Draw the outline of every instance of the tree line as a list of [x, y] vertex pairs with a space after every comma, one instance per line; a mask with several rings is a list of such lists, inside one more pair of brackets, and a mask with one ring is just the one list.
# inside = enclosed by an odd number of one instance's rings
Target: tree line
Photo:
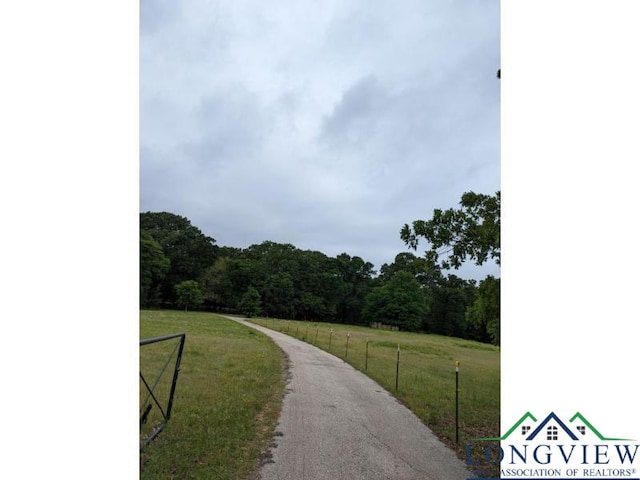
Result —
[[410, 248], [417, 249], [419, 236], [428, 240], [432, 248], [421, 258], [410, 251], [399, 253], [391, 264], [384, 264], [378, 273], [371, 262], [345, 253], [332, 258], [319, 251], [301, 250], [292, 245], [265, 241], [243, 249], [216, 245], [215, 239], [205, 235], [185, 217], [167, 212], [146, 212], [140, 214], [140, 307], [193, 308], [273, 317], [366, 325], [377, 322], [404, 330], [429, 332], [499, 344], [500, 279], [490, 276], [479, 282], [443, 272], [452, 266], [456, 268], [468, 258], [480, 265], [490, 257], [499, 262], [499, 192], [495, 197], [473, 194], [464, 194], [460, 209], [435, 211], [433, 220], [414, 222], [413, 227], [403, 226], [401, 237]]

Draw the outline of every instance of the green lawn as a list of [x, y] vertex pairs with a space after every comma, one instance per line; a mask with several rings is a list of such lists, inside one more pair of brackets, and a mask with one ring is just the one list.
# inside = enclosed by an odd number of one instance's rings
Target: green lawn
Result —
[[[500, 436], [500, 348], [479, 342], [437, 335], [398, 332], [337, 324], [268, 319], [253, 319], [255, 323], [275, 329], [311, 343], [338, 356], [374, 379], [412, 410], [437, 435], [464, 459], [466, 443], [474, 443], [473, 438], [494, 437]], [[456, 361], [459, 361], [459, 443], [455, 444], [455, 401]], [[400, 350], [398, 390], [396, 391], [396, 369], [398, 345]], [[347, 333], [349, 342], [347, 351]]]
[[[140, 339], [184, 332], [186, 339], [171, 417], [165, 428], [154, 441], [145, 448], [140, 456], [140, 479], [246, 479], [258, 468], [261, 453], [265, 451], [274, 435], [284, 390], [283, 359], [281, 352], [266, 336], [234, 322], [209, 313], [169, 311], [140, 311]], [[140, 369], [153, 382], [173, 349], [174, 341], [140, 347]], [[168, 395], [171, 363], [158, 385], [158, 395]], [[157, 408], [153, 407], [146, 425], [140, 430], [143, 434], [157, 418]], [[140, 403], [147, 392], [140, 381]]]

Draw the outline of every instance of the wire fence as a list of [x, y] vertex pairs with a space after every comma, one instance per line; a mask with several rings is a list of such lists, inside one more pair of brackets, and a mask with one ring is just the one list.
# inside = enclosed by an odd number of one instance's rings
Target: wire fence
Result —
[[253, 319], [254, 323], [279, 331], [311, 344], [336, 356], [368, 375], [394, 394], [418, 415], [437, 435], [455, 445], [474, 438], [494, 436], [499, 432], [500, 422], [499, 351], [496, 347], [448, 337], [418, 335], [402, 332], [374, 329], [337, 324], [274, 319]]

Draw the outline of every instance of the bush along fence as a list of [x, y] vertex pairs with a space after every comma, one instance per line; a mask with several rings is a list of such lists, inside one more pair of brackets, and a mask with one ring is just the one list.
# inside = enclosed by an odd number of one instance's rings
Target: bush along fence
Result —
[[391, 392], [429, 426], [431, 430], [463, 456], [466, 443], [476, 438], [498, 436], [500, 424], [500, 380], [499, 347], [452, 337], [419, 334], [346, 325], [273, 319], [252, 319], [254, 323], [276, 330], [312, 344], [338, 357], [369, 376]]

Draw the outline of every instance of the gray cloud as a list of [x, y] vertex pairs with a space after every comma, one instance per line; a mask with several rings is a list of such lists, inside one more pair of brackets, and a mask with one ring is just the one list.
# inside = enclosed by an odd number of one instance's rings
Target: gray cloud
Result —
[[350, 144], [354, 147], [358, 147], [375, 136], [377, 123], [384, 118], [388, 96], [375, 77], [369, 76], [360, 80], [345, 91], [341, 99], [329, 116], [325, 118], [322, 126], [321, 135], [322, 139], [333, 145], [339, 145], [345, 143]]
[[465, 190], [493, 193], [499, 189], [499, 84], [494, 75], [499, 62], [499, 3], [434, 1], [362, 2], [317, 1], [313, 2], [172, 2], [142, 0], [141, 8], [140, 139], [140, 209], [153, 211], [164, 210], [184, 215], [221, 245], [244, 247], [265, 240], [284, 242], [334, 255], [345, 251], [381, 266], [406, 249], [397, 234], [403, 223], [430, 216], [434, 208], [454, 207]]

